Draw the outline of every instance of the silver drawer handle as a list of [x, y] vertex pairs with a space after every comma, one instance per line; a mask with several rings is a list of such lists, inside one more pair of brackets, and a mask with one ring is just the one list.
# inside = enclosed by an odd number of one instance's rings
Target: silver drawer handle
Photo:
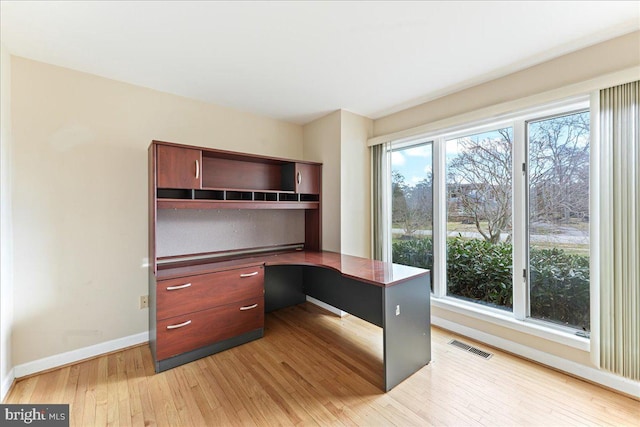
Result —
[[177, 290], [187, 288], [191, 286], [193, 284], [189, 283], [187, 283], [182, 285], [176, 286], [170, 286], [165, 289], [168, 291]]
[[254, 305], [240, 307], [240, 310], [243, 311], [250, 310], [256, 308], [258, 306], [257, 302], [256, 304], [252, 304]]
[[255, 276], [259, 274], [259, 272], [258, 271], [254, 271], [256, 272], [240, 274], [241, 279], [242, 278], [245, 278]]
[[193, 321], [189, 320], [187, 321], [179, 324], [173, 325], [169, 325], [165, 328], [168, 329], [175, 329], [183, 327], [188, 325]]

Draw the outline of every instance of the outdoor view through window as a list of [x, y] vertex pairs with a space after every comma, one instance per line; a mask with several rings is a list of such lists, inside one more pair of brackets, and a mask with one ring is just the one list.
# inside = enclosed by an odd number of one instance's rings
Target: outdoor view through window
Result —
[[545, 119], [528, 123], [529, 219], [530, 313], [531, 317], [555, 322], [586, 330], [590, 330], [589, 261], [589, 175], [590, 117], [588, 111]]
[[458, 138], [446, 141], [447, 179], [447, 276], [448, 294], [499, 308], [511, 310], [513, 305], [512, 278], [512, 168], [513, 128], [503, 128]]
[[[435, 226], [436, 231], [446, 229], [446, 256], [442, 266], [446, 273], [446, 296], [505, 311], [514, 311], [514, 306], [526, 317], [586, 331], [590, 330], [589, 263], [589, 178], [590, 114], [588, 109], [551, 114], [542, 114], [532, 120], [518, 119], [508, 126], [487, 127], [484, 131], [403, 146], [391, 149], [392, 261], [433, 270], [434, 191], [433, 146], [439, 144], [437, 153], [442, 156], [445, 170], [441, 171], [446, 217]], [[515, 218], [513, 212], [514, 200], [526, 200], [525, 213]], [[514, 166], [513, 150], [525, 153], [525, 163]], [[519, 254], [524, 271], [514, 272], [514, 253]], [[514, 187], [514, 174], [522, 174], [523, 179]], [[527, 292], [514, 292], [514, 286], [527, 286]], [[444, 296], [444, 287], [437, 286], [436, 296]], [[515, 127], [525, 130], [514, 140]], [[514, 229], [518, 233], [514, 243]]]
[[[391, 199], [392, 209], [392, 262], [429, 269], [433, 268], [433, 180], [432, 143], [427, 142], [391, 151], [392, 175], [391, 179], [392, 185]], [[430, 288], [433, 290], [433, 280]]]

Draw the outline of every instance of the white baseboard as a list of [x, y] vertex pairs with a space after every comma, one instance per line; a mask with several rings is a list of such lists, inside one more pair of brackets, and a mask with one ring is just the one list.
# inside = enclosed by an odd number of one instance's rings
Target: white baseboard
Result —
[[59, 367], [93, 357], [143, 343], [149, 341], [149, 332], [145, 332], [137, 334], [78, 349], [18, 365], [14, 367], [15, 378], [19, 378], [54, 368]]
[[341, 310], [323, 302], [307, 295], [306, 298], [307, 301], [322, 308], [335, 314], [341, 317], [344, 317], [347, 313]]
[[[634, 397], [640, 400], [640, 382], [633, 381], [596, 368], [584, 365], [529, 347], [434, 316], [430, 319], [434, 325], [523, 357], [618, 391]], [[15, 379], [72, 363], [147, 342], [149, 338], [148, 331], [137, 334], [109, 341], [18, 365], [13, 368], [2, 382], [0, 392], [0, 402], [4, 399]], [[307, 301], [319, 306], [339, 316], [344, 316], [345, 312], [311, 297], [307, 296]]]
[[606, 387], [640, 399], [640, 383], [594, 367], [584, 365], [529, 347], [471, 328], [432, 315], [431, 324], [487, 344], [525, 358], [559, 370], [594, 383], [600, 384]]
[[11, 369], [5, 378], [3, 379], [0, 390], [0, 402], [2, 402], [6, 396], [12, 385], [15, 379], [14, 369]]

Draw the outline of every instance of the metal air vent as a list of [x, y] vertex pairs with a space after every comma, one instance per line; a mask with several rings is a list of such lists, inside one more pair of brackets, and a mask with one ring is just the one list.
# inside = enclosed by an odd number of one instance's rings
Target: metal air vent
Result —
[[451, 340], [448, 344], [452, 345], [461, 349], [469, 352], [476, 355], [484, 358], [485, 359], [489, 359], [492, 355], [492, 354], [481, 350], [464, 343], [457, 340]]

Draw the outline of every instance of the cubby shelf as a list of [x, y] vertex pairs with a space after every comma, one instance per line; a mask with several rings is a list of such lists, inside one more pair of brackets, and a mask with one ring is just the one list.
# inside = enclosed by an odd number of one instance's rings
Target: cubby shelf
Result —
[[295, 201], [291, 202], [283, 201], [264, 201], [242, 200], [210, 200], [198, 199], [194, 200], [190, 199], [157, 199], [157, 209], [293, 209], [314, 210], [319, 208], [319, 202], [299, 202]]
[[233, 208], [237, 206], [241, 208], [252, 208], [246, 204], [255, 204], [256, 208], [276, 209], [280, 208], [291, 209], [317, 209], [319, 205], [319, 194], [302, 194], [286, 191], [257, 191], [230, 189], [186, 189], [158, 188], [156, 193], [158, 208], [203, 208]]

